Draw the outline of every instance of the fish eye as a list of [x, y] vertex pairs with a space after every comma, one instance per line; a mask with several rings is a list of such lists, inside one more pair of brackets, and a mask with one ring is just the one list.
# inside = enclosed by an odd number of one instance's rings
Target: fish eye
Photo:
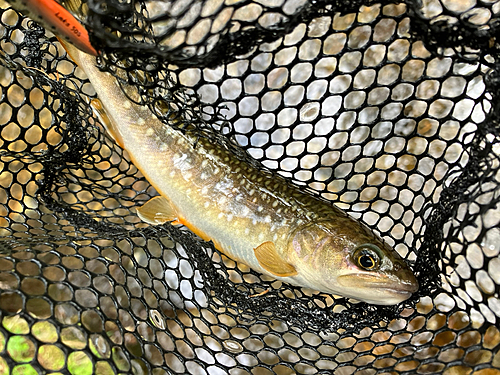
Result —
[[374, 245], [362, 245], [356, 250], [354, 258], [357, 265], [362, 268], [366, 270], [372, 270], [376, 268], [380, 263], [380, 257], [378, 253], [379, 249]]

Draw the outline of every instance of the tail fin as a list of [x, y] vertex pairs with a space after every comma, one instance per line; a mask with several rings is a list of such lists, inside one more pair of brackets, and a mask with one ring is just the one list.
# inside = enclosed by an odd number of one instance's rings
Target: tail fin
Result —
[[[102, 72], [96, 67], [95, 57], [85, 53], [66, 41], [61, 39], [60, 37], [57, 37], [59, 41], [73, 61], [85, 72], [92, 83], [98, 82], [102, 87], [106, 86], [111, 89], [105, 90], [111, 95], [115, 89], [120, 95], [123, 95], [120, 88], [117, 84], [116, 79], [108, 73]], [[123, 139], [115, 123], [108, 116], [105, 107], [105, 103], [103, 103], [98, 99], [93, 99], [90, 104], [91, 108], [113, 140], [122, 148], [124, 148], [124, 144]]]

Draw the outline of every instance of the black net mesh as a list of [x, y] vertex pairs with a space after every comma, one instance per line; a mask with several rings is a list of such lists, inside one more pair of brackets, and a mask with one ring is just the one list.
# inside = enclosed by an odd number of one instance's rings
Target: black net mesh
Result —
[[101, 66], [122, 81], [135, 85], [139, 99], [172, 126], [188, 127], [232, 150], [248, 163], [271, 169], [311, 192], [332, 201], [379, 233], [413, 266], [421, 288], [410, 300], [399, 306], [380, 307], [334, 297], [283, 284], [234, 262], [185, 229], [168, 225], [151, 227], [139, 220], [135, 210], [157, 193], [103, 129], [87, 103], [96, 95], [87, 78], [67, 57], [53, 35], [2, 2], [0, 13], [0, 213], [0, 374], [68, 373], [73, 374], [339, 374], [397, 374], [401, 373], [498, 374], [500, 366], [500, 298], [499, 166], [498, 45], [496, 40], [500, 3], [487, 0], [440, 0], [374, 3], [369, 1], [309, 2], [297, 0], [101, 2], [90, 0], [81, 7], [93, 44], [102, 51]]

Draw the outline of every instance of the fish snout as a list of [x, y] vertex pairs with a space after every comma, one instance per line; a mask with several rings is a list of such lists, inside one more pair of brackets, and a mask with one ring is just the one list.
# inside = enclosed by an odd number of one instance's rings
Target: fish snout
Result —
[[382, 274], [372, 275], [360, 273], [354, 274], [342, 275], [337, 278], [338, 284], [345, 289], [343, 294], [364, 302], [380, 305], [394, 305], [402, 302], [411, 297], [412, 293], [418, 289], [418, 284], [415, 278], [412, 279], [410, 270], [410, 274], [406, 275]]
[[418, 282], [413, 272], [408, 265], [403, 259], [389, 259], [385, 258], [385, 265], [380, 272], [374, 272], [372, 276], [373, 280], [372, 284], [380, 286], [384, 286], [391, 289], [400, 291], [403, 293], [413, 293], [417, 291], [419, 287]]
[[413, 293], [417, 291], [419, 287], [419, 284], [414, 274], [410, 268], [405, 264], [398, 262], [394, 264], [394, 273], [398, 279], [396, 283], [401, 291], [405, 291], [411, 293]]
[[392, 270], [384, 273], [375, 273], [371, 275], [364, 275], [363, 278], [366, 278], [367, 283], [373, 288], [380, 288], [380, 290], [386, 290], [396, 294], [407, 295], [405, 299], [415, 292], [419, 289], [419, 284], [413, 272], [403, 260], [394, 261]]

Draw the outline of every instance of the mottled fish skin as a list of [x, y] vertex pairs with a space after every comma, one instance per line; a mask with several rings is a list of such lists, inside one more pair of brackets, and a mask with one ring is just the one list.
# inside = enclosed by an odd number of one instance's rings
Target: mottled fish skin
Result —
[[[333, 205], [302, 192], [278, 176], [258, 170], [234, 157], [228, 150], [207, 140], [179, 132], [159, 121], [147, 107], [137, 105], [126, 98], [114, 77], [99, 70], [93, 57], [68, 46], [69, 53], [85, 72], [92, 83], [114, 128], [115, 136], [121, 146], [128, 151], [134, 164], [163, 197], [167, 198], [175, 214], [175, 221], [185, 225], [205, 240], [212, 240], [217, 248], [233, 259], [246, 264], [255, 270], [292, 284], [377, 304], [395, 304], [407, 299], [418, 287], [416, 279], [403, 260], [386, 244], [366, 227]], [[367, 270], [359, 266], [360, 247], [364, 253], [381, 255], [375, 270]], [[273, 254], [277, 255], [266, 264], [265, 253]]]

